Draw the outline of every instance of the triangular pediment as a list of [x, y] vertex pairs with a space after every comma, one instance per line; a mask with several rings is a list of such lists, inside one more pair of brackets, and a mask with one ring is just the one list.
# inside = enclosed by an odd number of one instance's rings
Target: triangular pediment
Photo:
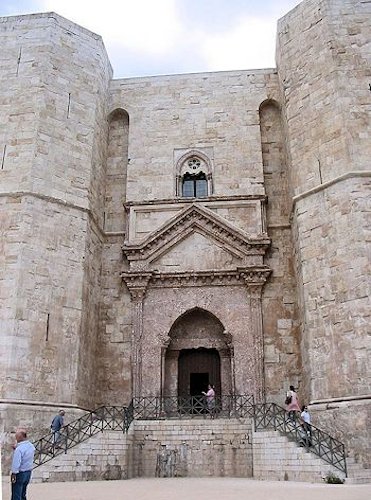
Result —
[[188, 231], [183, 239], [179, 240], [172, 246], [168, 248], [158, 257], [151, 261], [151, 268], [159, 272], [168, 272], [203, 271], [213, 269], [234, 269], [239, 266], [241, 266], [242, 258], [211, 237], [203, 234], [196, 228], [192, 228], [191, 232]]
[[149, 235], [145, 240], [140, 243], [135, 243], [125, 242], [123, 250], [129, 261], [141, 260], [145, 260], [149, 263], [157, 259], [186, 238], [190, 235], [195, 232], [214, 242], [232, 255], [238, 259], [253, 255], [264, 255], [270, 241], [266, 236], [251, 238], [248, 234], [237, 228], [215, 213], [204, 206], [193, 204], [186, 208]]

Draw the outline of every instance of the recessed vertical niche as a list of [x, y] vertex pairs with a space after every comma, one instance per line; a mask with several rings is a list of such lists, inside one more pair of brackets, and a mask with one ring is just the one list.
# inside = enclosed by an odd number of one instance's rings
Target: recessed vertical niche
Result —
[[261, 137], [261, 142], [265, 188], [268, 197], [267, 216], [268, 227], [271, 224], [281, 224], [287, 222], [289, 211], [287, 177], [285, 147], [281, 113], [278, 103], [273, 100], [269, 100], [262, 103], [259, 110]]
[[106, 232], [117, 232], [124, 231], [125, 227], [125, 214], [123, 204], [126, 199], [126, 187], [127, 177], [128, 155], [129, 125], [129, 114], [123, 109], [116, 109], [109, 115], [108, 122], [108, 144], [107, 155], [106, 178], [105, 215], [105, 221], [104, 228]]

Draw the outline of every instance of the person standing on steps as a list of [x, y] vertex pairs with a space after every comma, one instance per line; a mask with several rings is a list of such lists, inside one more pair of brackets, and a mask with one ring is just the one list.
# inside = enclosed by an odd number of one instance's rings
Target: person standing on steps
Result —
[[214, 418], [215, 408], [215, 392], [214, 388], [210, 383], [208, 386], [208, 391], [206, 392], [202, 392], [202, 393], [206, 398], [206, 402], [208, 411], [211, 416], [211, 418]]
[[312, 437], [311, 424], [311, 419], [307, 406], [303, 405], [300, 417], [301, 417], [301, 424], [303, 432], [302, 435], [303, 436], [300, 442], [301, 445], [308, 447], [312, 445], [312, 440], [311, 442]]
[[301, 411], [296, 391], [293, 385], [290, 385], [289, 390], [287, 391], [285, 403], [286, 405], [286, 410], [291, 421], [294, 422], [296, 418], [298, 413]]
[[34, 445], [27, 439], [27, 434], [25, 429], [18, 429], [15, 434], [16, 442], [12, 461], [11, 474], [11, 500], [26, 500], [26, 492], [31, 476], [33, 465], [35, 449]]
[[58, 413], [53, 419], [51, 425], [51, 430], [53, 434], [53, 444], [55, 445], [59, 445], [61, 441], [61, 435], [60, 431], [64, 424], [64, 418], [65, 412], [61, 409]]

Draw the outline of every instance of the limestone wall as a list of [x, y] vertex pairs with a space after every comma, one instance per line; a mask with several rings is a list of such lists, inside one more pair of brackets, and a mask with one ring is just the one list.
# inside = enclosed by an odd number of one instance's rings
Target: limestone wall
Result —
[[[4, 205], [3, 218], [9, 224], [5, 234], [8, 236], [5, 257], [11, 266], [5, 266], [3, 283], [13, 285], [13, 292], [5, 300], [12, 300], [12, 308], [5, 309], [8, 315], [7, 328], [3, 338], [8, 342], [1, 351], [3, 359], [1, 365], [3, 371], [2, 398], [27, 400], [72, 402], [76, 400], [76, 370], [79, 357], [78, 349], [82, 304], [83, 271], [84, 262], [87, 215], [71, 207], [66, 207], [53, 203], [49, 205], [43, 200], [30, 196], [12, 195], [8, 197], [13, 203]], [[18, 200], [18, 230], [14, 231], [14, 217], [7, 209]]]
[[370, 349], [368, 332], [370, 320], [370, 288], [369, 261], [364, 239], [367, 229], [368, 197], [363, 179], [349, 179], [338, 185], [334, 185], [325, 190], [302, 200], [297, 208], [298, 242], [300, 251], [303, 286], [303, 298], [306, 313], [304, 326], [303, 357], [309, 361], [312, 377], [312, 399], [323, 399], [329, 396], [334, 397], [364, 395], [369, 394], [371, 373], [369, 361]]
[[272, 239], [272, 245], [264, 262], [271, 267], [273, 271], [263, 290], [263, 318], [264, 340], [265, 378], [267, 401], [273, 401], [282, 406], [288, 386], [292, 384], [300, 388], [300, 399], [304, 400], [305, 396], [302, 391], [301, 384], [303, 376], [300, 347], [300, 328], [298, 307], [296, 278], [295, 274], [291, 228], [287, 227], [283, 228], [269, 227], [269, 234]]
[[355, 460], [358, 464], [362, 464], [370, 473], [371, 465], [371, 404], [369, 398], [360, 400], [349, 398], [348, 400], [342, 401], [334, 401], [326, 403], [320, 403], [312, 405], [310, 409], [311, 414], [317, 426], [324, 430], [345, 444], [348, 455]]
[[291, 189], [294, 194], [294, 213], [297, 266], [302, 317], [302, 350], [305, 391], [312, 400], [368, 394], [370, 385], [369, 343], [367, 331], [370, 320], [370, 271], [367, 244], [367, 233], [370, 185], [369, 178], [370, 137], [369, 126], [369, 92], [366, 60], [370, 61], [370, 3], [355, 1], [326, 1], [316, 2], [308, 0], [303, 2], [279, 22], [278, 41], [278, 71], [283, 93], [288, 145], [291, 159], [290, 170]]
[[[52, 13], [37, 15], [2, 18], [0, 22], [1, 53], [0, 80], [1, 109], [0, 114], [0, 149], [2, 153], [1, 190], [3, 245], [0, 288], [1, 312], [5, 327], [0, 361], [2, 380], [1, 401], [6, 411], [6, 401], [37, 401], [40, 405], [49, 403], [88, 406], [94, 402], [96, 343], [98, 329], [98, 300], [104, 195], [105, 149], [107, 138], [107, 90], [111, 69], [100, 37]], [[4, 431], [8, 432], [24, 420], [23, 406], [19, 406], [19, 411], [9, 420], [5, 418]]]
[[278, 101], [279, 97], [279, 91], [275, 86], [270, 93], [272, 98], [264, 102], [260, 108], [261, 148], [262, 152], [264, 179], [264, 185], [267, 197], [266, 209], [266, 223], [268, 234], [271, 239], [272, 243], [265, 257], [265, 262], [272, 270], [272, 275], [263, 290], [263, 319], [265, 342], [265, 383], [269, 400], [273, 400], [282, 405], [287, 388], [292, 384], [299, 387], [301, 379], [300, 338], [298, 315], [296, 279], [293, 258], [293, 248], [290, 217], [291, 203], [288, 187], [288, 173], [287, 154], [284, 136], [283, 119], [281, 107]]
[[136, 421], [133, 445], [133, 477], [201, 477], [210, 476], [243, 477], [252, 477], [251, 423], [232, 420], [213, 421], [211, 425], [209, 420], [168, 421]]
[[358, 0], [305, 0], [278, 22], [277, 65], [283, 100], [283, 107], [287, 122], [287, 137], [291, 161], [290, 177], [294, 196], [352, 170], [369, 170], [370, 137], [369, 90], [370, 34], [371, 7], [369, 3]]
[[266, 99], [266, 81], [272, 77], [272, 70], [259, 70], [255, 72], [244, 71], [165, 76], [116, 80], [111, 83], [111, 109], [123, 108], [128, 112], [130, 119], [127, 201], [175, 198], [176, 189], [175, 182], [176, 159], [189, 148], [198, 148], [209, 157], [212, 163], [214, 191], [214, 195], [264, 194], [258, 111], [260, 103]]
[[124, 242], [124, 235], [118, 235], [110, 234], [105, 241], [102, 257], [101, 282], [100, 327], [97, 349], [96, 365], [97, 369], [97, 380], [96, 389], [97, 405], [122, 405], [129, 404], [132, 398], [131, 385], [131, 375], [132, 371], [131, 362], [132, 329], [131, 320], [130, 295], [120, 275], [124, 267], [122, 256], [122, 246]]

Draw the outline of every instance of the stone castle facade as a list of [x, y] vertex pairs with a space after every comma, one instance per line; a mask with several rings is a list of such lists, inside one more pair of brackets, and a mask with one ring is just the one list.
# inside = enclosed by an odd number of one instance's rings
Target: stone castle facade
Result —
[[289, 383], [299, 387], [300, 400], [310, 404], [314, 422], [341, 439], [366, 465], [371, 466], [370, 260], [371, 54], [371, 3], [361, 0], [305, 0], [278, 22], [277, 69], [255, 70], [119, 79], [112, 79], [112, 68], [100, 37], [53, 13], [0, 18], [0, 176], [1, 264], [0, 269], [1, 341], [0, 360], [2, 431], [7, 436], [18, 425], [27, 425], [37, 434], [48, 428], [50, 416], [63, 406], [70, 417], [102, 404], [128, 404], [133, 396], [198, 394], [213, 382], [218, 394], [253, 394], [256, 401], [275, 401], [282, 404]]

